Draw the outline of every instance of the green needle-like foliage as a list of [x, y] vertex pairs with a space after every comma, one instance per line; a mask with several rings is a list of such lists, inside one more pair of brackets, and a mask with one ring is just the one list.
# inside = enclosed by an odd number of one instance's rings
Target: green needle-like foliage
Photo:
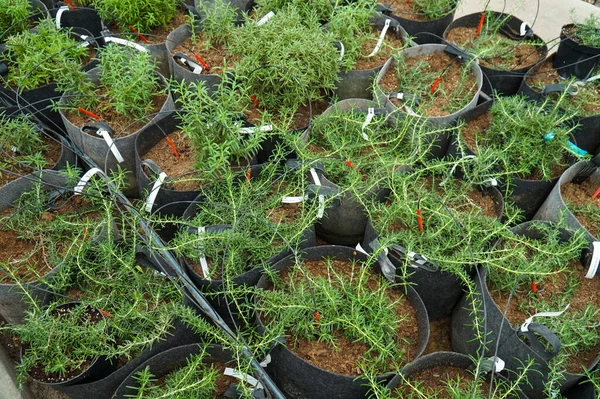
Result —
[[32, 11], [32, 6], [28, 0], [0, 0], [0, 42], [4, 42], [8, 36], [19, 33], [27, 29], [30, 25], [29, 17]]
[[[4, 113], [0, 113], [0, 147], [5, 153], [10, 154], [10, 158], [7, 157], [0, 159], [0, 169], [18, 169], [18, 165], [25, 165], [32, 168], [41, 169], [48, 165], [43, 153], [49, 149], [42, 137], [43, 133], [30, 121], [26, 115], [20, 115], [14, 118], [7, 117]], [[1, 177], [3, 172], [0, 172]]]
[[57, 30], [53, 20], [47, 19], [40, 22], [36, 29], [32, 31], [25, 31], [19, 34], [9, 37], [6, 43], [7, 53], [6, 58], [9, 65], [9, 72], [7, 79], [10, 84], [26, 90], [36, 88], [49, 83], [60, 83], [71, 75], [76, 74], [81, 67], [81, 63], [88, 55], [87, 47], [80, 46], [80, 42], [70, 37], [69, 29]]
[[458, 7], [459, 1], [455, 0], [413, 0], [415, 8], [422, 18], [429, 20], [433, 20], [441, 18], [447, 15], [452, 12]]
[[596, 14], [590, 13], [585, 19], [583, 23], [575, 24], [576, 31], [575, 36], [581, 43], [587, 46], [594, 47], [600, 47], [600, 18]]
[[265, 108], [272, 111], [277, 109], [280, 115], [294, 114], [301, 104], [306, 104], [309, 98], [314, 103], [323, 98], [323, 90], [333, 90], [337, 77], [339, 56], [335, 47], [323, 32], [318, 18], [313, 15], [303, 18], [297, 8], [289, 7], [279, 12], [265, 24], [259, 26], [250, 21], [238, 30], [232, 42], [231, 50], [242, 58], [236, 68], [237, 72], [248, 79], [251, 92]]
[[[236, 31], [236, 26], [235, 26], [237, 15], [236, 9], [233, 8], [230, 3], [223, 0], [217, 0], [209, 5], [202, 3], [200, 5], [202, 11], [203, 17], [198, 23], [201, 29], [205, 44], [209, 47], [213, 46], [228, 45], [231, 41]], [[193, 17], [191, 26], [196, 26], [196, 24]], [[192, 40], [195, 39], [193, 35]]]
[[176, 12], [179, 2], [176, 0], [129, 0], [125, 1], [117, 0], [94, 0], [93, 5], [98, 11], [103, 20], [116, 22], [123, 31], [130, 31], [130, 26], [134, 26], [140, 33], [150, 33], [154, 27], [167, 27], [169, 23], [173, 18]]

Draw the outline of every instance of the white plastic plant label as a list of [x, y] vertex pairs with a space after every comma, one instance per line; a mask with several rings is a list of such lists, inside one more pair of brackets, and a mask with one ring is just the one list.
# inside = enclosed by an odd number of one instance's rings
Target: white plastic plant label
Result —
[[108, 36], [104, 38], [105, 42], [110, 42], [118, 44], [136, 49], [141, 52], [144, 52], [149, 53], [149, 50], [145, 47], [143, 46], [128, 40], [111, 36]]
[[74, 195], [80, 195], [83, 191], [83, 190], [91, 178], [93, 176], [98, 173], [103, 174], [102, 170], [101, 170], [97, 168], [92, 168], [85, 173], [74, 188]]
[[340, 41], [341, 42], [338, 42], [340, 46], [340, 55], [338, 61], [342, 61], [344, 57], [345, 53], [345, 48], [344, 44]]
[[585, 274], [585, 278], [591, 279], [595, 277], [598, 268], [600, 263], [600, 242], [598, 241], [594, 241], [592, 245], [593, 249], [592, 256], [590, 263], [590, 265], [586, 275]]
[[233, 377], [237, 379], [245, 382], [249, 384], [253, 387], [257, 389], [264, 389], [261, 383], [255, 378], [254, 377], [247, 374], [241, 372], [232, 368], [226, 367], [224, 371], [224, 375]]
[[98, 129], [96, 133], [104, 139], [114, 156], [118, 163], [120, 163], [124, 162], [124, 159], [115, 144], [107, 130], [102, 129]]
[[[318, 219], [322, 219], [324, 215], [325, 205], [325, 200], [324, 195], [318, 195], [318, 201], [319, 203], [317, 211], [317, 217]], [[315, 169], [314, 168], [310, 168], [311, 177], [312, 177], [314, 184], [318, 186], [322, 186], [320, 179]]]
[[522, 22], [522, 24], [520, 26], [520, 36], [525, 36], [527, 33], [528, 29], [530, 25], [528, 22]]
[[[203, 276], [206, 280], [211, 281], [210, 276], [210, 271], [208, 265], [208, 263], [206, 258], [203, 253], [200, 258], [200, 263]], [[204, 234], [206, 231], [206, 227], [202, 226], [198, 228], [197, 234], [200, 235]], [[203, 246], [200, 242], [200, 250], [202, 251], [203, 250]]]
[[56, 24], [56, 29], [59, 30], [61, 29], [61, 21], [62, 15], [64, 12], [69, 10], [69, 7], [65, 6], [61, 6], [56, 12], [55, 20]]
[[388, 30], [390, 25], [391, 21], [390, 19], [386, 19], [384, 26], [380, 34], [376, 45], [374, 49], [367, 57], [371, 57], [378, 53], [383, 43], [383, 41]]
[[264, 24], [270, 20], [271, 18], [275, 16], [275, 13], [272, 11], [270, 11], [258, 21], [257, 21], [256, 25], [259, 26], [263, 25]]
[[178, 57], [180, 61], [184, 64], [190, 66], [192, 69], [193, 67], [192, 73], [197, 74], [201, 74], [203, 70], [203, 67], [200, 65], [186, 58], [182, 57]]
[[493, 356], [486, 358], [482, 359], [482, 369], [486, 372], [493, 371], [494, 373], [498, 373], [504, 370], [505, 366], [505, 361], [504, 361], [500, 358], [497, 356]]
[[366, 255], [369, 255], [366, 250], [362, 247], [360, 243], [358, 243], [355, 248], [357, 251]]
[[293, 204], [302, 203], [306, 198], [306, 196], [286, 196], [282, 197], [282, 203], [287, 204]]
[[154, 183], [145, 205], [145, 211], [149, 213], [151, 212], [159, 190], [166, 179], [167, 178], [167, 174], [163, 172], [161, 172], [158, 177], [156, 181]]
[[521, 332], [527, 332], [529, 331], [528, 326], [532, 323], [534, 318], [537, 317], [556, 317], [560, 316], [568, 309], [570, 305], [568, 303], [567, 305], [562, 311], [552, 312], [543, 312], [537, 313], [527, 318], [520, 328]]
[[272, 125], [262, 125], [264, 126], [256, 127], [251, 127], [241, 128], [239, 129], [239, 133], [244, 134], [251, 134], [257, 132], [255, 131], [264, 132], [270, 132], [274, 129]]
[[369, 139], [368, 135], [364, 131], [367, 126], [371, 123], [373, 119], [375, 114], [374, 112], [374, 108], [370, 107], [369, 109], [368, 107], [368, 112], [366, 117], [365, 122], [363, 122], [361, 129], [361, 133], [364, 140], [368, 141]]

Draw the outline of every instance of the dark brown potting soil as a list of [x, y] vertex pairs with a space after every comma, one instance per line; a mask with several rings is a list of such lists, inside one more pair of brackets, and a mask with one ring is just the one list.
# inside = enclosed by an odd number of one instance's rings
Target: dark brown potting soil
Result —
[[[536, 282], [537, 293], [535, 295], [529, 286], [516, 290], [512, 297], [505, 315], [511, 326], [518, 327], [529, 317], [538, 312], [536, 305], [564, 295], [567, 284], [567, 275], [563, 272], [552, 276], [541, 282]], [[580, 285], [574, 292], [569, 301], [570, 306], [566, 314], [584, 311], [589, 304], [593, 304], [596, 309], [600, 309], [600, 278], [585, 279], [586, 271], [578, 260], [570, 262], [568, 268], [574, 272]], [[566, 368], [568, 372], [581, 373], [583, 367], [588, 367], [597, 355], [600, 348], [600, 341], [592, 348], [576, 354], [570, 354], [567, 360]], [[502, 313], [504, 313], [509, 296], [509, 292], [502, 292], [489, 288], [490, 295]], [[535, 322], [542, 322], [541, 318]]]
[[[596, 187], [588, 177], [582, 184], [569, 183], [565, 184], [560, 187], [562, 197], [567, 204], [571, 203], [580, 206], [593, 205], [597, 207], [600, 213], [600, 195], [596, 199], [592, 199], [592, 196], [600, 187]], [[589, 219], [585, 215], [580, 212], [574, 212], [575, 216], [578, 220], [587, 230], [591, 234], [595, 237], [600, 238], [600, 225], [599, 223]]]
[[429, 322], [430, 332], [430, 336], [428, 344], [424, 352], [426, 354], [443, 351], [452, 352], [451, 337], [451, 317], [446, 317], [446, 318]]
[[[513, 70], [531, 66], [540, 61], [540, 53], [538, 53], [536, 46], [530, 44], [515, 42], [514, 47], [506, 49], [506, 53], [512, 55], [510, 62], [500, 57], [486, 58], [481, 58], [481, 64], [492, 69], [499, 69], [500, 65], [504, 69]], [[477, 34], [477, 27], [458, 27], [449, 31], [446, 40], [454, 43], [468, 51]], [[498, 32], [494, 37], [501, 36]]]
[[[429, 66], [423, 70], [424, 73], [437, 72], [440, 80], [433, 94], [433, 99], [428, 100], [422, 98], [422, 101], [427, 101], [427, 107], [421, 107], [421, 112], [426, 116], [432, 117], [449, 115], [453, 112], [459, 111], [453, 108], [450, 113], [448, 108], [451, 108], [451, 101], [456, 101], [459, 94], [462, 97], [470, 99], [474, 97], [477, 92], [477, 82], [474, 76], [470, 71], [470, 67], [464, 65], [457, 61], [456, 58], [444, 53], [433, 53], [409, 58], [405, 58], [407, 67], [412, 68], [418, 61], [423, 61]], [[398, 88], [398, 79], [394, 80], [390, 78], [386, 79], [385, 75], [396, 75], [395, 67], [387, 71], [382, 80], [381, 85], [384, 90], [388, 92], [399, 91], [411, 91], [407, 89]], [[423, 96], [430, 94], [428, 89], [428, 93], [414, 93]], [[430, 83], [433, 87], [435, 80]], [[469, 68], [466, 72], [465, 68]]]
[[181, 52], [187, 55], [192, 61], [197, 62], [195, 55], [197, 55], [209, 66], [209, 70], [203, 69], [202, 74], [223, 74], [224, 72], [228, 72], [234, 69], [234, 65], [238, 60], [239, 57], [229, 53], [225, 46], [219, 45], [208, 47], [202, 33], [198, 33], [195, 43], [190, 37], [176, 47], [171, 53], [174, 55], [178, 52]]
[[[130, 116], [117, 114], [110, 104], [110, 99], [107, 98], [105, 90], [101, 89], [96, 95], [100, 100], [100, 105], [92, 109], [86, 109], [102, 119], [97, 120], [77, 110], [70, 110], [66, 111], [66, 116], [68, 120], [76, 126], [80, 128], [84, 125], [99, 122], [106, 122], [115, 132], [112, 138], [118, 138], [125, 137], [135, 132], [143, 127], [151, 121], [160, 110], [168, 97], [164, 94], [153, 96], [152, 103], [152, 109], [146, 114], [149, 116], [136, 120], [131, 118]], [[92, 133], [93, 136], [101, 138], [94, 133]]]
[[[53, 139], [43, 136], [42, 139], [48, 148], [42, 155], [47, 164], [47, 168], [52, 168], [57, 163], [60, 158], [62, 148], [60, 143]], [[4, 172], [0, 172], [0, 187], [7, 183], [32, 172], [33, 170], [25, 166], [21, 166], [17, 163], [14, 163], [14, 167], [3, 167], [17, 174], [16, 175]], [[15, 155], [10, 148], [1, 148], [2, 152], [6, 152], [11, 156]], [[2, 163], [13, 164], [13, 161], [9, 159], [2, 159]], [[4, 158], [3, 154], [0, 153], [0, 157]]]
[[214, 362], [213, 366], [218, 372], [218, 376], [215, 382], [216, 387], [215, 392], [215, 396], [219, 398], [223, 397], [223, 396], [231, 384], [238, 384], [240, 381], [231, 376], [227, 376], [223, 374], [226, 367], [231, 367], [221, 362]]
[[[427, 397], [431, 397], [435, 396], [436, 399], [449, 399], [457, 397], [448, 392], [447, 380], [457, 380], [459, 377], [461, 381], [460, 388], [467, 392], [474, 382], [474, 378], [473, 374], [466, 370], [458, 367], [444, 366], [435, 366], [437, 367], [428, 368], [412, 375], [408, 379], [412, 385], [418, 381], [421, 385], [421, 392]], [[403, 398], [414, 391], [408, 384], [402, 384], [393, 391], [392, 397], [397, 398]], [[482, 391], [487, 393], [490, 385], [484, 382], [481, 386]]]
[[312, 108], [312, 119], [322, 114], [329, 107], [329, 103], [326, 101], [319, 101], [317, 102], [313, 102], [309, 108], [308, 104], [300, 106], [293, 118], [292, 129], [301, 129], [306, 128], [311, 120], [310, 108]]
[[356, 70], [366, 70], [382, 66], [393, 54], [403, 48], [404, 44], [402, 40], [398, 38], [395, 32], [390, 29], [386, 34], [382, 45], [379, 51], [373, 57], [367, 57], [374, 49], [378, 41], [378, 36], [380, 32], [376, 32], [377, 34], [361, 43], [361, 49], [360, 56], [358, 59], [354, 68]]
[[180, 191], [197, 190], [202, 186], [201, 182], [197, 173], [193, 173], [196, 169], [197, 158], [195, 150], [190, 146], [189, 141], [179, 129], [168, 136], [174, 145], [179, 156], [176, 156], [171, 147], [166, 139], [161, 140], [142, 157], [144, 159], [152, 159], [169, 177], [169, 183], [173, 184], [173, 188]]
[[[294, 336], [290, 337], [288, 346], [295, 354], [316, 366], [332, 372], [353, 376], [357, 376], [362, 374], [357, 364], [365, 358], [368, 346], [359, 342], [352, 342], [345, 338], [342, 331], [337, 331], [335, 335], [336, 347], [332, 347], [328, 344], [314, 340], [310, 341]], [[405, 319], [396, 330], [396, 341], [399, 348], [405, 351], [406, 362], [414, 359], [417, 349], [416, 344], [419, 334], [416, 312], [402, 293], [400, 288], [389, 289], [390, 302], [397, 302], [395, 311], [398, 316]], [[331, 264], [336, 273], [343, 275], [350, 281], [358, 278], [356, 268], [363, 267], [349, 261], [333, 260]], [[326, 279], [330, 278], [325, 261], [308, 261], [303, 263], [304, 272], [309, 275], [322, 277]], [[378, 289], [381, 283], [382, 276], [371, 273], [367, 283], [367, 287], [374, 290]], [[288, 283], [288, 274], [285, 270], [282, 276], [284, 284]], [[332, 280], [333, 285], [337, 284], [336, 280]], [[396, 363], [400, 359], [393, 359]], [[391, 365], [389, 371], [393, 371]]]
[[267, 210], [267, 216], [271, 222], [277, 225], [281, 223], [289, 223], [294, 221], [301, 217], [302, 209], [302, 203], [292, 204], [284, 204], [283, 202], [280, 206]]
[[461, 136], [467, 146], [471, 151], [476, 152], [476, 144], [481, 144], [481, 138], [485, 136], [486, 131], [491, 123], [492, 117], [492, 113], [487, 112], [470, 121], [465, 123], [461, 129]]
[[552, 59], [548, 58], [548, 59], [534, 69], [527, 79], [527, 82], [530, 87], [537, 87], [542, 88], [545, 86], [552, 84], [566, 82], [566, 80], [562, 79], [553, 67], [552, 64]]

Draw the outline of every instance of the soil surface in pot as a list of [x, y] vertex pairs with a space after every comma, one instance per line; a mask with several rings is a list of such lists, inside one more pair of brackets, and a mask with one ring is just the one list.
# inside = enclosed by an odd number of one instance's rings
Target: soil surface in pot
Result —
[[[40, 235], [39, 240], [21, 238], [21, 232], [12, 230], [3, 227], [0, 231], [0, 262], [10, 262], [13, 266], [11, 271], [18, 280], [22, 283], [37, 281], [40, 277], [50, 272], [56, 265], [50, 263], [47, 254], [48, 249], [41, 243], [44, 236]], [[83, 212], [88, 203], [80, 196], [74, 196], [61, 208], [57, 210], [48, 210], [40, 215], [40, 223], [47, 223], [51, 222], [55, 219], [55, 215], [71, 212]], [[16, 284], [15, 279], [6, 274], [3, 270], [0, 274], [0, 284]], [[0, 224], [3, 224], [4, 219], [11, 216], [15, 210], [13, 207], [0, 212]], [[67, 250], [66, 246], [69, 240], [65, 236], [64, 245], [57, 243], [54, 249], [60, 252]], [[87, 213], [87, 217], [94, 218], [99, 215], [93, 212]]]
[[367, 70], [383, 66], [387, 60], [396, 52], [403, 48], [405, 44], [391, 28], [387, 30], [383, 43], [379, 51], [374, 56], [368, 57], [375, 48], [379, 37], [380, 31], [374, 31], [373, 37], [368, 38], [361, 43], [361, 49], [359, 57], [354, 67], [355, 70]]
[[[288, 348], [298, 356], [316, 366], [329, 371], [345, 375], [358, 376], [362, 374], [358, 366], [359, 362], [369, 356], [365, 353], [370, 349], [366, 344], [359, 342], [353, 342], [343, 336], [342, 331], [335, 332], [336, 348], [332, 348], [329, 344], [315, 340], [311, 341], [295, 336], [288, 336]], [[401, 288], [389, 289], [389, 297], [391, 302], [398, 302], [394, 310], [399, 317], [407, 320], [396, 329], [396, 341], [399, 348], [405, 352], [406, 362], [414, 360], [417, 350], [416, 342], [419, 336], [419, 331], [416, 312], [408, 300], [401, 292]], [[327, 265], [323, 260], [303, 262], [303, 268], [307, 274], [328, 279], [328, 270]], [[352, 261], [333, 260], [332, 264], [337, 273], [344, 275], [350, 281], [352, 277]], [[382, 277], [372, 272], [368, 280], [367, 287], [375, 290], [379, 288]], [[290, 284], [287, 271], [283, 271], [282, 278], [285, 285]]]
[[[540, 47], [531, 44], [515, 41], [514, 47], [506, 49], [506, 54], [512, 54], [511, 59], [507, 61], [501, 57], [483, 58], [480, 60], [482, 65], [494, 70], [514, 70], [534, 65], [541, 60], [540, 53], [536, 50]], [[449, 31], [446, 40], [454, 43], [468, 51], [471, 47], [477, 33], [477, 26], [473, 27], [458, 27]], [[491, 38], [486, 38], [486, 40], [494, 40], [499, 37], [504, 37], [499, 32]]]
[[[421, 103], [416, 112], [431, 117], [447, 116], [463, 108], [477, 93], [477, 82], [469, 67], [460, 63], [456, 58], [444, 53], [433, 53], [409, 58], [405, 56], [406, 66], [412, 69], [418, 62], [424, 62], [427, 66], [422, 69], [423, 73], [435, 73], [436, 78], [441, 78], [432, 95], [431, 90], [437, 80], [433, 77], [430, 82], [417, 82], [421, 84], [426, 83], [427, 87], [420, 92], [415, 92], [411, 83], [407, 81], [407, 87], [398, 87], [402, 83], [397, 74], [396, 66], [392, 65], [380, 81], [380, 85], [384, 92], [403, 92], [409, 94], [418, 94], [421, 98]], [[393, 98], [392, 102], [399, 108], [404, 104]]]
[[[422, 393], [427, 397], [433, 397], [441, 399], [449, 399], [457, 397], [449, 392], [448, 386], [446, 382], [450, 380], [456, 381], [457, 379], [461, 379], [460, 389], [465, 392], [469, 391], [475, 381], [472, 373], [462, 368], [449, 366], [437, 366], [423, 370], [412, 375], [408, 379], [413, 386], [415, 382], [420, 383]], [[392, 398], [404, 398], [411, 394], [414, 394], [414, 390], [406, 383], [398, 386], [392, 393]], [[487, 393], [489, 389], [489, 384], [485, 382], [480, 385], [480, 391]]]
[[[538, 293], [533, 293], [529, 287], [515, 290], [507, 309], [505, 316], [513, 328], [520, 325], [529, 317], [538, 311], [535, 306], [539, 303], [549, 301], [553, 298], [559, 298], [564, 295], [567, 284], [567, 275], [564, 271], [535, 284]], [[600, 309], [600, 278], [585, 279], [586, 271], [578, 260], [570, 262], [569, 266], [581, 285], [574, 291], [569, 301], [570, 306], [566, 314], [584, 311], [589, 304], [593, 304], [596, 309]], [[582, 367], [588, 367], [598, 354], [600, 347], [600, 341], [592, 348], [576, 354], [570, 354], [567, 359], [566, 370], [573, 373], [582, 373]], [[504, 313], [510, 293], [495, 290], [489, 285], [489, 291], [491, 297], [502, 313]], [[543, 323], [543, 317], [536, 322]]]
[[[575, 24], [570, 24], [566, 26], [564, 26], [561, 30], [561, 34], [565, 35], [576, 43], [580, 45], [584, 46], [583, 42], [580, 40], [579, 35], [579, 29], [577, 25]], [[593, 48], [597, 48], [599, 47], [589, 46], [587, 46]], [[587, 1], [590, 2], [591, 4], [591, 1]]]
[[[409, 2], [405, 0], [382, 0], [381, 3], [387, 4], [391, 5], [392, 13], [402, 18], [410, 20], [419, 21], [428, 21], [429, 19], [419, 10], [414, 1]], [[453, 7], [448, 7], [448, 14], [453, 10]]]
[[[7, 167], [3, 165], [2, 167], [17, 174], [17, 175], [4, 172], [0, 172], [0, 187], [11, 181], [12, 181], [22, 176], [30, 173], [34, 170], [26, 165], [22, 166], [8, 157], [12, 157], [22, 155], [18, 153], [16, 154], [9, 148], [4, 148], [4, 145], [1, 150], [2, 152], [0, 162], [11, 166]], [[44, 161], [46, 162], [48, 168], [50, 168], [56, 164], [60, 158], [62, 148], [61, 144], [54, 139], [42, 135], [42, 139], [47, 147], [47, 150], [42, 153]]]
[[191, 191], [200, 189], [203, 186], [202, 181], [196, 172], [197, 157], [196, 153], [189, 143], [189, 141], [180, 130], [178, 130], [168, 135], [177, 152], [178, 156], [176, 156], [168, 141], [165, 139], [161, 140], [144, 155], [143, 154], [142, 159], [152, 159], [168, 176], [168, 183], [172, 184], [174, 190], [181, 191]]
[[446, 317], [446, 318], [429, 322], [430, 332], [430, 336], [428, 344], [423, 354], [426, 354], [443, 351], [452, 352], [451, 337], [451, 317]]
[[[36, 380], [45, 383], [57, 383], [66, 381], [75, 377], [84, 372], [93, 364], [94, 360], [93, 359], [89, 359], [84, 362], [80, 368], [68, 371], [61, 375], [59, 372], [48, 374], [44, 371], [44, 367], [41, 365], [37, 365], [28, 370], [29, 375]], [[82, 323], [86, 322], [97, 323], [103, 319], [104, 317], [99, 310], [88, 306], [85, 316], [86, 320], [82, 320]], [[74, 306], [68, 306], [66, 305], [53, 311], [53, 316], [59, 318], [68, 314], [69, 310]]]
[[[140, 32], [137, 34], [130, 26], [120, 27], [115, 23], [109, 25], [110, 32], [117, 32], [127, 36], [126, 38], [142, 45], [148, 45], [164, 43], [166, 41], [168, 34], [181, 25], [185, 24], [189, 21], [185, 10], [183, 7], [179, 7], [173, 18], [166, 27], [158, 27], [149, 32]], [[146, 40], [142, 39], [142, 34]]]
[[600, 195], [594, 199], [592, 197], [600, 187], [596, 187], [588, 177], [582, 184], [568, 183], [560, 187], [562, 198], [578, 220], [586, 229], [590, 234], [597, 238], [600, 238]]
[[[577, 93], [575, 96], [567, 95], [563, 107], [587, 116], [600, 114], [600, 85], [595, 82], [590, 82], [582, 86], [576, 87]], [[532, 88], [539, 92], [546, 86], [552, 84], [568, 84], [569, 80], [562, 78], [553, 67], [551, 58], [547, 60], [534, 70], [531, 75], [527, 77], [527, 84]], [[558, 100], [562, 94], [558, 93], [550, 93], [549, 95], [553, 100]], [[600, 72], [598, 69], [591, 74], [594, 76]]]
[[[178, 45], [170, 54], [175, 55], [178, 51], [186, 54], [192, 61], [197, 62], [196, 55], [202, 59], [209, 67], [208, 71], [203, 68], [201, 74], [222, 74], [233, 70], [235, 63], [240, 59], [236, 55], [230, 54], [224, 45], [218, 45], [208, 46], [202, 32], [197, 33], [195, 41], [189, 38]], [[187, 69], [184, 65], [183, 67]]]
[[[106, 122], [114, 131], [113, 139], [125, 137], [139, 130], [150, 122], [162, 108], [167, 98], [167, 95], [161, 94], [153, 96], [152, 101], [152, 109], [146, 114], [149, 115], [139, 119], [132, 119], [130, 116], [117, 114], [111, 104], [111, 100], [106, 95], [106, 91], [103, 88], [96, 93], [100, 103], [97, 107], [88, 110], [101, 118], [97, 120], [77, 110], [66, 110], [65, 115], [71, 123], [80, 128], [87, 124], [102, 122]], [[94, 133], [87, 133], [95, 137], [102, 138]]]
[[[488, 139], [488, 129], [494, 116], [488, 112], [464, 124], [460, 130], [461, 137], [467, 146], [473, 153], [477, 154], [477, 146], [484, 148]], [[554, 178], [560, 176], [565, 170], [569, 168], [569, 157], [565, 154], [563, 160], [564, 166], [559, 164], [554, 165], [551, 171], [551, 176]], [[542, 171], [537, 170], [527, 176], [516, 176], [519, 178], [526, 180], [542, 180], [543, 176]]]

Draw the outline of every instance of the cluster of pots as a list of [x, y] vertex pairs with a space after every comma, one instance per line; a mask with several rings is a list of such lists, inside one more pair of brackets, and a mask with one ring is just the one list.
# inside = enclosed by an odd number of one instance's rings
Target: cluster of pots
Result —
[[[176, 103], [170, 92], [158, 113], [141, 128], [108, 144], [104, 138], [88, 133], [68, 119], [65, 113], [52, 111], [50, 101], [60, 99], [54, 84], [42, 88], [16, 93], [8, 88], [0, 88], [13, 103], [6, 113], [28, 112], [37, 116], [43, 130], [63, 133], [53, 137], [62, 145], [60, 158], [53, 167], [18, 178], [0, 188], [0, 210], [8, 209], [36, 180], [50, 188], [65, 186], [64, 178], [56, 172], [68, 165], [83, 165], [76, 153], [92, 160], [106, 173], [119, 168], [129, 171], [125, 195], [150, 201], [150, 212], [192, 220], [196, 211], [194, 205], [201, 193], [197, 190], [180, 190], [156, 183], [162, 171], [146, 154], [177, 128]], [[454, 275], [438, 270], [416, 267], [405, 294], [416, 314], [416, 331], [414, 357], [404, 368], [376, 377], [380, 384], [393, 391], [412, 375], [436, 367], [455, 367], [472, 371], [481, 352], [480, 342], [474, 342], [472, 309], [462, 283]], [[574, 136], [579, 147], [595, 156], [572, 164], [565, 172], [550, 181], [512, 180], [512, 198], [504, 198], [496, 186], [487, 189], [497, 207], [498, 219], [502, 218], [504, 200], [511, 200], [524, 211], [527, 222], [512, 227], [512, 233], [535, 238], [539, 232], [529, 227], [530, 221], [563, 222], [572, 230], [584, 229], [589, 246], [581, 255], [582, 266], [596, 271], [600, 260], [600, 238], [589, 232], [569, 209], [561, 193], [562, 186], [586, 177], [593, 186], [600, 187], [600, 135], [597, 115], [581, 118]], [[306, 261], [329, 259], [367, 263], [379, 274], [392, 264], [393, 270], [402, 262], [390, 254], [372, 261], [368, 255], [376, 249], [372, 245], [378, 235], [363, 204], [350, 192], [335, 201], [302, 242], [301, 260]], [[198, 337], [182, 325], [176, 325], [171, 335], [117, 370], [96, 363], [94, 371], [87, 371], [66, 382], [52, 385], [74, 398], [94, 397], [99, 398], [131, 396], [136, 373], [149, 367], [153, 375], [159, 378], [184, 365], [187, 357], [198, 352]], [[516, 371], [525, 359], [535, 358], [534, 368], [528, 375], [529, 384], [520, 385], [516, 397], [541, 398], [549, 370], [548, 363], [556, 354], [561, 343], [551, 330], [535, 325], [532, 329], [551, 344], [552, 352], [529, 334], [525, 340], [503, 315], [502, 311], [489, 295], [484, 267], [478, 266], [471, 274], [485, 308], [485, 322], [490, 334], [484, 357], [502, 359], [507, 370]], [[325, 370], [298, 356], [283, 343], [272, 348], [265, 370], [288, 398], [364, 398], [371, 394], [366, 379]], [[475, 118], [488, 111], [497, 95], [523, 94], [535, 101], [543, 99], [547, 92], [538, 92], [529, 85], [527, 79], [546, 58], [548, 50], [544, 44], [537, 49], [539, 62], [510, 70], [471, 62], [468, 69], [477, 88], [462, 108], [448, 115], [427, 117], [432, 126], [446, 128]], [[455, 4], [443, 18], [431, 21], [416, 21], [383, 5], [372, 23], [380, 30], [389, 26], [402, 41], [411, 45], [400, 51], [407, 59], [434, 54], [449, 54], [459, 64], [469, 59], [469, 54], [446, 40], [448, 32], [457, 27], [475, 28], [482, 18], [480, 12], [453, 20]], [[382, 114], [403, 114], [380, 83], [397, 62], [392, 58], [380, 66], [369, 70], [340, 73], [335, 96], [340, 100], [323, 113], [348, 109], [365, 111], [375, 109]], [[184, 25], [172, 31], [163, 43], [142, 45], [158, 62], [157, 73], [165, 86], [167, 78], [188, 82], [202, 81], [213, 91], [221, 81], [221, 76], [195, 72], [181, 64], [173, 53], [176, 47], [191, 36], [190, 26]], [[584, 46], [565, 34], [551, 63], [562, 75], [587, 80], [600, 59], [600, 50]], [[41, 280], [19, 286], [12, 284], [0, 284], [0, 314], [9, 323], [22, 323], [27, 307], [19, 293], [24, 287], [43, 304], [48, 294]], [[110, 41], [95, 10], [86, 7], [65, 9], [59, 14], [63, 25], [87, 32], [97, 47]], [[199, 291], [216, 294], [211, 304], [229, 324], [234, 322], [221, 281], [207, 279], [182, 261], [185, 271]], [[430, 321], [451, 318], [452, 352], [423, 353], [430, 339]], [[566, 374], [560, 388], [562, 394], [572, 398], [596, 398], [592, 383], [581, 384], [584, 374]], [[269, 275], [253, 269], [232, 279], [235, 284], [264, 288], [269, 286]], [[431, 158], [455, 157], [458, 151], [450, 133], [441, 132]], [[166, 262], [147, 248], [140, 248], [138, 263], [166, 272]], [[526, 31], [520, 35], [541, 41], [523, 21], [508, 15], [503, 20], [508, 32]], [[296, 254], [277, 254], [269, 262], [274, 270], [281, 273], [297, 264]], [[209, 349], [210, 361], [229, 362], [233, 354], [216, 344]], [[57, 4], [33, 1], [48, 14], [57, 17]], [[318, 181], [335, 193], [338, 187], [317, 169]], [[269, 154], [260, 154], [250, 165], [252, 176], [260, 170], [261, 159], [267, 159]], [[486, 375], [509, 382], [514, 374], [497, 370]], [[167, 241], [176, 234], [175, 227], [167, 226], [158, 232]], [[251, 1], [230, 1], [246, 12], [253, 6]], [[87, 74], [94, 77], [97, 72], [94, 65], [86, 65]], [[597, 357], [586, 369], [594, 371], [599, 361]], [[305, 137], [310, 134], [310, 125], [300, 130]], [[373, 195], [386, 199], [383, 190]], [[325, 240], [328, 245], [317, 245], [317, 239]], [[123, 160], [117, 160], [115, 147]], [[258, 330], [265, 327], [257, 320]], [[194, 12], [193, 4], [185, 8]]]

